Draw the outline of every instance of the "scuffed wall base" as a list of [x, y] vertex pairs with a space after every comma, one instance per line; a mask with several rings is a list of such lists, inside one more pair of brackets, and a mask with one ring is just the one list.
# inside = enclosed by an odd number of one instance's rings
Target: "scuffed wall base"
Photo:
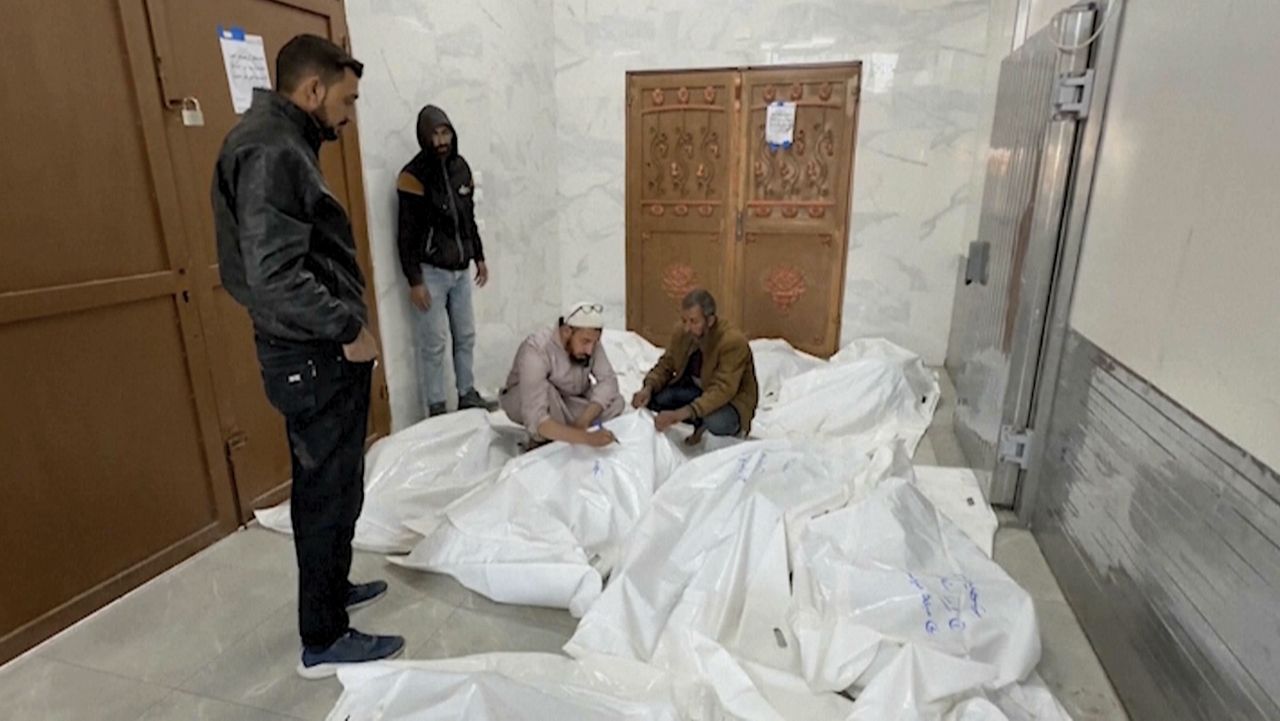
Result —
[[1134, 721], [1280, 719], [1280, 477], [1074, 331], [1068, 341], [1040, 484], [1033, 528], [1047, 558]]

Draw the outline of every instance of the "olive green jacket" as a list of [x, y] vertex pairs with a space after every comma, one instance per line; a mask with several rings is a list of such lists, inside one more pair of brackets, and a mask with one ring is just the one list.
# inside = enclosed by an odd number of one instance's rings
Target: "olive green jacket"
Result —
[[681, 328], [677, 328], [658, 363], [645, 378], [645, 387], [655, 393], [683, 376], [691, 356], [700, 346], [703, 356], [701, 374], [703, 394], [691, 406], [695, 418], [703, 418], [726, 405], [732, 405], [738, 414], [743, 436], [749, 434], [758, 401], [758, 386], [752, 353], [746, 336], [722, 318], [718, 318], [715, 324], [700, 342]]

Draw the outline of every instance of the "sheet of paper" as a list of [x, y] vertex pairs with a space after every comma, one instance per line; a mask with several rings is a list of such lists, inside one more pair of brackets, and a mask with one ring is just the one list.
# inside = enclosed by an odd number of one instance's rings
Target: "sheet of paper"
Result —
[[264, 44], [262, 36], [247, 35], [237, 28], [227, 29], [219, 28], [219, 38], [229, 85], [234, 111], [238, 114], [243, 114], [251, 105], [254, 88], [271, 88], [271, 83]]
[[769, 105], [767, 109], [765, 133], [767, 143], [772, 146], [790, 146], [793, 141], [796, 118], [796, 104], [788, 102], [778, 102]]

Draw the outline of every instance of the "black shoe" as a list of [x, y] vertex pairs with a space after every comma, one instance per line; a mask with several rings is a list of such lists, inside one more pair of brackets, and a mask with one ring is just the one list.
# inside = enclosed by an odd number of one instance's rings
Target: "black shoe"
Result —
[[370, 605], [385, 595], [388, 589], [388, 584], [380, 579], [368, 583], [352, 585], [347, 592], [346, 607], [347, 611], [353, 611]]
[[434, 417], [444, 415], [448, 412], [447, 409], [446, 404], [442, 403], [430, 404], [428, 411], [428, 417]]
[[479, 408], [491, 412], [497, 409], [498, 403], [484, 399], [475, 389], [471, 389], [460, 395], [458, 406], [459, 410], [474, 409]]
[[361, 633], [352, 629], [330, 646], [322, 649], [304, 648], [297, 671], [304, 679], [321, 679], [335, 675], [339, 667], [349, 665], [393, 658], [399, 655], [404, 649], [405, 641], [401, 636], [374, 636]]

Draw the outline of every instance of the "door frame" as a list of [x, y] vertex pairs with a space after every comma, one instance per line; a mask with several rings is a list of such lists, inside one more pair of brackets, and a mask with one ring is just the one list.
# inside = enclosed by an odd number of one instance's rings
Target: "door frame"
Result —
[[1047, 460], [1047, 448], [1044, 439], [1048, 438], [1070, 326], [1070, 316], [1101, 146], [1104, 139], [1104, 122], [1123, 22], [1124, 4], [1121, 0], [1100, 0], [1095, 11], [1101, 26], [1094, 29], [1097, 35], [1091, 48], [1094, 73], [1093, 96], [1089, 115], [1076, 148], [1074, 168], [1067, 198], [1059, 251], [1046, 312], [1046, 327], [1032, 391], [1030, 425], [1035, 431], [1039, 440], [1031, 444], [1028, 467], [1018, 474], [1018, 490], [1014, 506], [1019, 526], [1030, 528], [1037, 508], [1037, 499]]
[[[217, 256], [207, 257], [204, 250], [210, 246], [204, 239], [212, 238], [216, 230], [203, 213], [184, 213], [177, 232], [184, 235], [189, 250], [193, 293], [203, 332], [202, 361], [214, 392], [214, 406], [219, 424], [219, 456], [223, 459], [234, 498], [238, 525], [252, 520], [255, 506], [271, 506], [289, 499], [291, 479], [286, 479], [255, 499], [242, 499], [237, 480], [237, 452], [244, 442], [231, 392], [217, 392], [221, 381], [212, 365], [220, 335], [225, 332], [216, 303], [215, 292], [221, 285]], [[342, 134], [342, 168], [350, 206], [346, 208], [356, 241], [359, 262], [368, 272], [366, 289], [369, 325], [376, 336], [379, 328], [358, 132], [354, 124]], [[182, 177], [177, 188], [199, 202], [208, 202], [203, 191], [209, 179], [197, 177], [181, 124], [172, 117], [178, 109], [168, 106], [162, 115], [165, 151], [176, 173]], [[157, 69], [163, 69], [172, 52], [172, 41], [165, 18], [167, 0], [118, 0], [122, 9], [127, 5], [140, 5], [149, 23], [148, 30]], [[331, 40], [350, 52], [350, 41], [343, 0], [265, 0], [326, 18]], [[375, 365], [371, 387], [371, 416], [366, 446], [390, 432], [389, 396], [384, 364]], [[183, 80], [170, 74], [159, 82], [161, 94], [180, 95], [171, 88]], [[155, 87], [157, 70], [147, 81]], [[162, 108], [168, 99], [161, 97]]]
[[[1040, 371], [1050, 328], [1047, 322], [1048, 313], [1058, 286], [1058, 267], [1065, 253], [1066, 212], [1070, 202], [1072, 185], [1079, 170], [1079, 149], [1082, 130], [1094, 119], [1092, 109], [1083, 118], [1051, 116], [1041, 143], [1042, 150], [1032, 188], [1032, 215], [1026, 255], [1020, 267], [1020, 276], [1009, 278], [1011, 287], [1016, 285], [1018, 294], [1008, 368], [1000, 412], [1000, 426], [988, 490], [988, 501], [996, 505], [1016, 507], [1024, 473], [1023, 467], [1004, 458], [1002, 447], [1008, 433], [1030, 432], [1033, 444], [1035, 432], [1032, 422], [1034, 400], [1042, 382]], [[1092, 35], [1102, 16], [1091, 6], [1083, 5], [1064, 12], [1059, 21], [1037, 33], [1063, 45], [1075, 44]], [[1064, 52], [1057, 51], [1055, 59], [1057, 77], [1063, 72], [1078, 73], [1092, 69], [1093, 52], [1091, 48], [1063, 61]]]
[[[713, 73], [734, 73], [734, 101], [730, 114], [730, 147], [731, 159], [725, 204], [732, 212], [724, 214], [726, 222], [736, 223], [736, 227], [721, 228], [724, 249], [724, 286], [735, 291], [735, 299], [718, 299], [722, 307], [731, 308], [741, 318], [745, 299], [736, 296], [736, 289], [741, 286], [745, 248], [743, 231], [746, 220], [745, 200], [748, 189], [748, 152], [742, 141], [746, 138], [741, 127], [749, 110], [743, 107], [742, 91], [744, 75], [749, 72], [785, 72], [853, 69], [853, 86], [850, 91], [854, 105], [851, 133], [850, 156], [846, 174], [848, 192], [842, 200], [845, 219], [840, 235], [841, 251], [839, 255], [842, 272], [833, 289], [832, 314], [826, 321], [834, 326], [834, 346], [827, 355], [835, 354], [841, 344], [840, 332], [843, 325], [843, 301], [847, 287], [848, 263], [853, 227], [853, 204], [861, 104], [862, 60], [852, 59], [816, 63], [722, 66], [633, 70], [625, 72], [624, 93], [626, 108], [625, 139], [624, 238], [627, 267], [633, 267], [633, 254], [639, 252], [638, 240], [633, 240], [628, 233], [638, 190], [630, 180], [632, 122], [630, 108], [634, 101], [632, 79], [654, 76]], [[626, 275], [626, 322], [628, 330], [639, 331], [640, 296], [639, 279]]]

